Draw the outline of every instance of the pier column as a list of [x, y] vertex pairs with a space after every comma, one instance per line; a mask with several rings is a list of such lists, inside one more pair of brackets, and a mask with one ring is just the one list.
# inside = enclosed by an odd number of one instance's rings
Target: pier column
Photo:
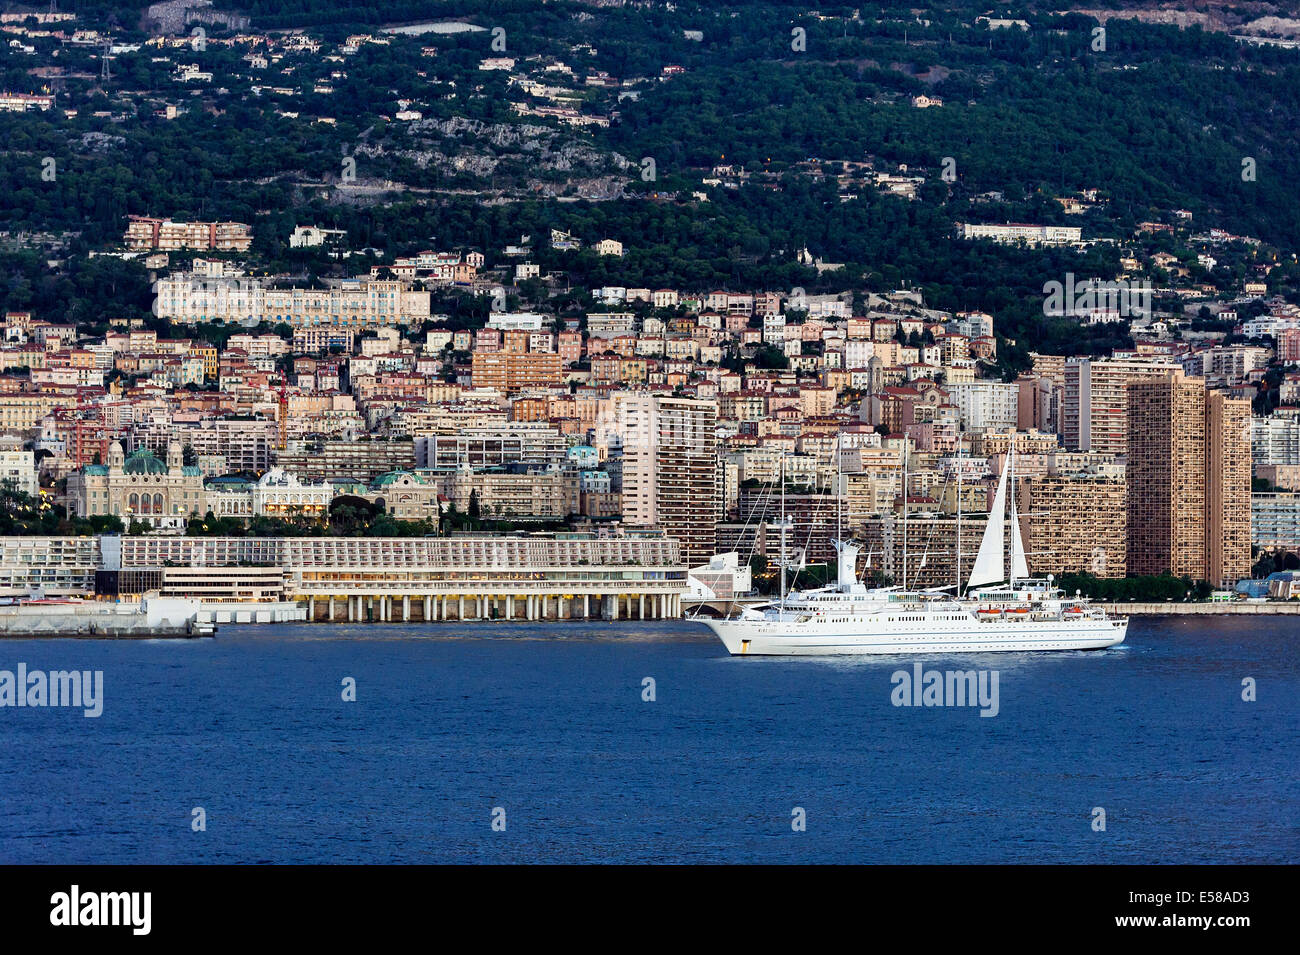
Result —
[[458, 605], [458, 621], [464, 621], [464, 596], [460, 594]]
[[409, 595], [403, 595], [403, 621], [410, 621], [410, 599]]
[[332, 622], [335, 618], [335, 596], [331, 594], [327, 597], [328, 603], [328, 615], [327, 619]]
[[646, 616], [646, 608], [645, 595], [639, 595], [639, 620], [645, 620]]
[[353, 602], [354, 598], [350, 595], [345, 597], [347, 606], [347, 618], [350, 623], [354, 620], [354, 607]]
[[308, 612], [307, 619], [314, 622], [315, 618], [315, 599], [313, 595], [308, 598]]
[[546, 620], [548, 612], [549, 596], [545, 593], [541, 595], [541, 619]]
[[584, 593], [583, 598], [583, 620], [589, 619], [590, 615], [590, 595]]
[[509, 621], [514, 619], [514, 599], [513, 595], [508, 595], [506, 598], [506, 617]]

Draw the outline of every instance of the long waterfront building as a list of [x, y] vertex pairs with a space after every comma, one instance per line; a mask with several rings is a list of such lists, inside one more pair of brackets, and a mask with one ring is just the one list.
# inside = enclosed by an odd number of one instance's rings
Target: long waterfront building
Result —
[[0, 537], [0, 596], [80, 596], [131, 593], [133, 584], [178, 594], [203, 582], [205, 600], [283, 599], [305, 604], [310, 621], [421, 621], [487, 619], [654, 619], [680, 616], [687, 572], [677, 540], [659, 535], [612, 537], [528, 535], [519, 537], [379, 538], [316, 537], [310, 538], [107, 536], [98, 538]]

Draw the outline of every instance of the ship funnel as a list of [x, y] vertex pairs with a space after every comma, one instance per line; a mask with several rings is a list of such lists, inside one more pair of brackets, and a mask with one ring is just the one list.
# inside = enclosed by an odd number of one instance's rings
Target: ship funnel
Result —
[[837, 586], [842, 591], [849, 591], [857, 582], [856, 565], [860, 547], [848, 541], [836, 540], [834, 544], [837, 555]]

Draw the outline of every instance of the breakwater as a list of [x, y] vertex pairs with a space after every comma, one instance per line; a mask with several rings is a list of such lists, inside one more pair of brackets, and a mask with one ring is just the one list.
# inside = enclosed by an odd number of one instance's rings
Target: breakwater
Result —
[[112, 639], [136, 639], [203, 636], [213, 632], [213, 625], [198, 620], [198, 603], [186, 600], [147, 598], [141, 602], [65, 601], [36, 601], [0, 607], [0, 638], [33, 638], [60, 637]]

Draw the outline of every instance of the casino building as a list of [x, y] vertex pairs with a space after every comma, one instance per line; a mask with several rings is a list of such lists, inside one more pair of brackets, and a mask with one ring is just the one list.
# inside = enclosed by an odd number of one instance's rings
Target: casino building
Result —
[[126, 456], [120, 443], [115, 441], [109, 447], [108, 464], [90, 465], [68, 475], [67, 498], [70, 512], [79, 516], [116, 515], [127, 525], [133, 520], [164, 528], [181, 529], [191, 516], [202, 513], [206, 502], [201, 468], [183, 465], [183, 451], [179, 442], [170, 442], [165, 461], [143, 447]]

